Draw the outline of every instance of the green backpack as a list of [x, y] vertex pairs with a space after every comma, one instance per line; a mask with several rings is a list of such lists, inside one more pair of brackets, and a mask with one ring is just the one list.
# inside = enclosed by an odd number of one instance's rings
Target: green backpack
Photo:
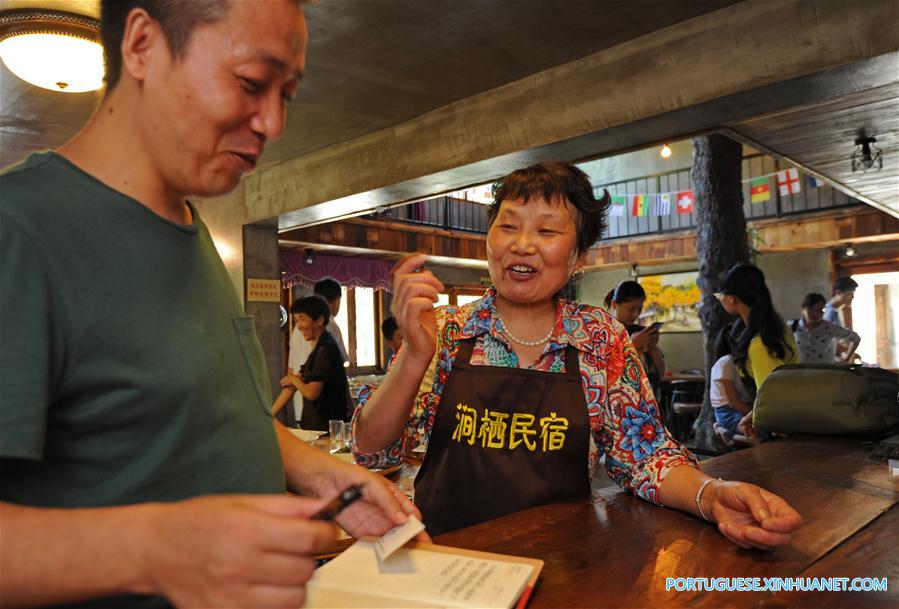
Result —
[[885, 433], [899, 426], [899, 375], [888, 370], [851, 365], [847, 366], [822, 364], [787, 364], [779, 367], [767, 377], [758, 392], [754, 407], [753, 424], [760, 431], [781, 433], [843, 435], [865, 435]]

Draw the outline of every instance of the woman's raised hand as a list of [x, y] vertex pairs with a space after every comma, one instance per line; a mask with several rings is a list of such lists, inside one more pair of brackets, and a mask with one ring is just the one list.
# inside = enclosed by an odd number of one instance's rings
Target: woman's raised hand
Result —
[[429, 271], [422, 268], [427, 258], [425, 254], [417, 253], [400, 260], [392, 270], [393, 280], [393, 299], [391, 309], [403, 334], [405, 357], [414, 359], [426, 366], [429, 365], [436, 349], [436, 321], [434, 307], [438, 295], [444, 288], [443, 284]]

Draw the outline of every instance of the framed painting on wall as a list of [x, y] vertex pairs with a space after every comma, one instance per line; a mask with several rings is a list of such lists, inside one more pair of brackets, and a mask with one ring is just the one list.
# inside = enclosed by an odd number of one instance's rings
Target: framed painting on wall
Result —
[[665, 323], [659, 331], [664, 333], [675, 332], [701, 332], [699, 309], [701, 301], [700, 291], [697, 284], [698, 271], [641, 276], [637, 279], [648, 295], [638, 323], [645, 326], [657, 321]]

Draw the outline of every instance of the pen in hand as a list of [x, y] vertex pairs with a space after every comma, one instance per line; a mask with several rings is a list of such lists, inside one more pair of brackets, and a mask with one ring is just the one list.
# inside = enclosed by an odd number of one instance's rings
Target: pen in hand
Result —
[[313, 520], [332, 521], [347, 507], [362, 497], [362, 485], [353, 485], [348, 487], [316, 513], [312, 517]]

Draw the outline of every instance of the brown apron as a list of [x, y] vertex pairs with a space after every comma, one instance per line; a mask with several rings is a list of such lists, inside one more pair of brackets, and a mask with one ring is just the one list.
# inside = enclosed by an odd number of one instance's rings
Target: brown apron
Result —
[[415, 482], [415, 502], [423, 514], [427, 531], [434, 536], [538, 505], [589, 495], [590, 487], [587, 465], [590, 433], [588, 413], [580, 376], [576, 349], [566, 346], [564, 374], [494, 366], [471, 366], [470, 361], [475, 339], [462, 340], [441, 398], [424, 461]]

